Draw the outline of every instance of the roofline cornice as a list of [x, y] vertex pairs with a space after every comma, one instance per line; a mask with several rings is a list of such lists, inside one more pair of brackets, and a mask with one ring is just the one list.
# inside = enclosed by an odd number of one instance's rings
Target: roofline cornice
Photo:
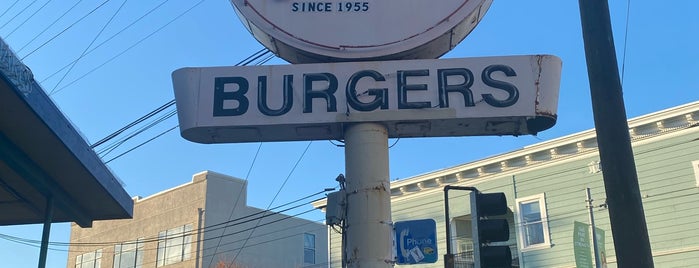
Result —
[[[433, 190], [449, 184], [461, 184], [467, 182], [474, 184], [501, 177], [492, 174], [511, 174], [516, 171], [525, 171], [542, 166], [553, 161], [560, 161], [577, 156], [585, 156], [597, 151], [597, 145], [595, 128], [527, 146], [520, 149], [487, 158], [442, 169], [391, 182], [391, 193], [393, 197], [405, 197], [414, 195], [424, 191]], [[699, 100], [687, 104], [674, 107], [634, 118], [628, 121], [630, 137], [635, 142], [663, 136], [672, 137], [676, 131], [685, 129], [699, 125]], [[325, 208], [326, 199], [314, 201], [313, 206], [319, 209]]]
[[[527, 146], [517, 150], [471, 162], [426, 173], [400, 180], [391, 182], [391, 191], [394, 196], [415, 193], [427, 188], [478, 179], [484, 176], [547, 161], [556, 161], [557, 157], [563, 155], [587, 154], [592, 150], [597, 150], [596, 133], [594, 128], [584, 131]], [[676, 130], [694, 126], [699, 124], [699, 100], [687, 104], [674, 107], [634, 118], [628, 121], [630, 137], [634, 142], [648, 138], [661, 136]]]

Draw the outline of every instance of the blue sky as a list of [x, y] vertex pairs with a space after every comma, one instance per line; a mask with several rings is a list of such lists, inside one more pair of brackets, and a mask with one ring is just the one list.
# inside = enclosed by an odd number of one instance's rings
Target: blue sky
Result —
[[[21, 9], [32, 2], [22, 0], [8, 10], [13, 1], [3, 1], [0, 5], [0, 24], [0, 34], [32, 70], [35, 77], [67, 116], [81, 131], [91, 144], [174, 98], [170, 72], [185, 67], [232, 66], [263, 47], [243, 27], [227, 0], [128, 1], [98, 37], [102, 28], [122, 4], [122, 0], [112, 0], [43, 46], [42, 44], [103, 2], [95, 0], [83, 1], [43, 34], [39, 34], [73, 4], [66, 1], [51, 1], [33, 17], [28, 16], [48, 1], [37, 1], [23, 13], [15, 17]], [[563, 60], [557, 125], [535, 136], [474, 137], [401, 139], [389, 150], [391, 179], [405, 178], [502, 153], [536, 143], [593, 128], [593, 122], [577, 1], [543, 0], [539, 1], [496, 1], [482, 21], [467, 38], [443, 58], [540, 54], [554, 54]], [[263, 143], [252, 166], [258, 143], [204, 145], [192, 143], [181, 138], [177, 131], [173, 131], [109, 163], [109, 167], [125, 184], [125, 188], [130, 195], [147, 196], [190, 181], [193, 174], [208, 170], [248, 179], [248, 205], [266, 209], [287, 178], [287, 182], [271, 206], [276, 206], [336, 185], [334, 178], [344, 171], [344, 150], [328, 141], [313, 141], [304, 155], [308, 142]], [[699, 9], [699, 2], [688, 0], [670, 1], [632, 1], [626, 30], [628, 1], [611, 1], [610, 7], [619, 66], [624, 67], [623, 78], [624, 97], [629, 118], [699, 100], [699, 53], [696, 49], [699, 33], [699, 20], [694, 12]], [[0, 239], [0, 259], [6, 267], [35, 267], [40, 249]], [[178, 120], [172, 117], [105, 156], [106, 161], [176, 125]], [[41, 225], [0, 227], [0, 233], [38, 240], [41, 236]], [[48, 267], [66, 267], [66, 248], [58, 248], [48, 256]], [[69, 241], [69, 224], [53, 224], [51, 241], [64, 242]], [[128, 29], [116, 35], [122, 29], [164, 1], [161, 6]], [[321, 212], [301, 215], [310, 220], [323, 219]], [[287, 64], [282, 60], [275, 58], [265, 64]], [[79, 58], [74, 67], [62, 68]]]

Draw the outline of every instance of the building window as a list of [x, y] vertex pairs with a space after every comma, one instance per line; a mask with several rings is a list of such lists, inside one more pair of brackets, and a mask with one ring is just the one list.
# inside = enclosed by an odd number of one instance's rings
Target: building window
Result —
[[113, 268], [141, 268], [143, 261], [143, 251], [144, 243], [141, 238], [137, 240], [137, 241], [119, 244], [120, 245], [115, 245], [114, 256], [114, 261]]
[[548, 218], [546, 212], [545, 194], [540, 194], [538, 195], [517, 199], [517, 215], [518, 213], [520, 239], [522, 242], [522, 250], [525, 250], [550, 247], [550, 242], [548, 230]]
[[192, 227], [192, 223], [186, 225], [170, 229], [169, 230], [160, 232], [158, 236], [157, 255], [157, 261], [156, 266], [159, 267], [184, 261], [191, 258]]
[[102, 250], [98, 248], [98, 250], [80, 255], [79, 254], [76, 258], [75, 268], [100, 268], [102, 254]]
[[304, 236], [304, 264], [315, 264], [315, 235], [313, 234], [305, 233]]
[[696, 186], [699, 187], [699, 160], [695, 161], [693, 161], [692, 164], [694, 172], [694, 174], [696, 182]]

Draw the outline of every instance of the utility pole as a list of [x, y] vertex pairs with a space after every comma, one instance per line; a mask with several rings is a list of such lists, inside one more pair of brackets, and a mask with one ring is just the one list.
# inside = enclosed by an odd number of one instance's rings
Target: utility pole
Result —
[[388, 136], [386, 126], [376, 123], [359, 123], [348, 125], [345, 130], [345, 156], [347, 201], [347, 230], [347, 242], [343, 254], [347, 254], [347, 267], [389, 268], [393, 266], [392, 239], [392, 232], [388, 154]]
[[598, 250], [596, 231], [594, 220], [593, 207], [593, 200], [591, 196], [590, 188], [586, 188], [586, 200], [588, 211], [588, 215], [591, 232], [592, 238], [593, 249], [593, 253], [595, 261], [595, 268], [601, 268], [601, 262], [599, 256], [599, 248]]
[[618, 266], [622, 268], [654, 267], [647, 229], [629, 133], [612, 33], [608, 4], [606, 0], [579, 0], [580, 13], [591, 95], [593, 112], [608, 207]]

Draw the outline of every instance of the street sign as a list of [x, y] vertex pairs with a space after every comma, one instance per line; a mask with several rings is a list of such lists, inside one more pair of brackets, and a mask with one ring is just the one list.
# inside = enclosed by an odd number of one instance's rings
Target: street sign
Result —
[[396, 244], [396, 264], [411, 264], [434, 263], [438, 260], [436, 230], [436, 222], [432, 219], [424, 219], [420, 220], [403, 221], [394, 223], [395, 238]]
[[595, 227], [596, 240], [598, 251], [600, 266], [601, 267], [607, 267], [606, 253], [605, 244], [605, 232], [602, 228]]
[[599, 259], [595, 260], [600, 262], [600, 266], [593, 266], [593, 259], [592, 248], [590, 238], [590, 228], [589, 224], [576, 221], [574, 221], [574, 231], [573, 238], [574, 254], [576, 265], [576, 267], [590, 267], [588, 268], [597, 267], [606, 267], [607, 262], [606, 258], [605, 239], [605, 232], [602, 228], [595, 227], [595, 231], [598, 254]]
[[339, 0], [305, 1], [230, 0], [244, 25], [257, 40], [280, 57], [292, 63], [326, 62], [372, 60], [427, 59], [437, 58], [453, 48], [468, 35], [483, 17], [493, 0], [442, 0], [436, 1], [414, 0], [385, 0], [377, 1], [357, 0], [353, 1]]
[[590, 238], [589, 225], [578, 221], [574, 221], [574, 232], [573, 236], [574, 256], [576, 267], [585, 268], [593, 268], [593, 260], [591, 252]]
[[172, 73], [181, 133], [184, 138], [198, 143], [220, 143], [344, 139], [344, 124], [372, 122], [385, 124], [390, 138], [409, 137], [431, 137], [493, 135], [516, 135], [533, 134], [549, 128], [555, 124], [562, 61], [558, 57], [549, 55], [518, 56], [372, 62], [360, 62], [259, 66], [184, 68]]

